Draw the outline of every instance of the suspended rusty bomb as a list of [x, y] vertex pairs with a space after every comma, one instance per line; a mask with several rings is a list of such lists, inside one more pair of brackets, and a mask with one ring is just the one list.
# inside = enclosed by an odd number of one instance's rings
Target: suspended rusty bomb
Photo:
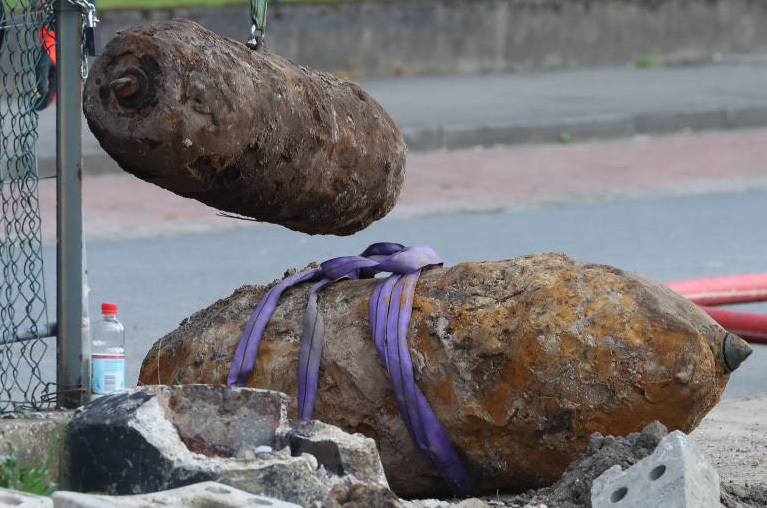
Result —
[[382, 107], [355, 83], [304, 67], [265, 51], [253, 51], [241, 43], [219, 36], [188, 20], [159, 21], [122, 32], [111, 41], [93, 67], [84, 89], [84, 111], [90, 128], [108, 154], [127, 172], [182, 196], [192, 198], [223, 211], [278, 224], [310, 234], [350, 235], [387, 214], [393, 207], [403, 185], [406, 145], [397, 127]]

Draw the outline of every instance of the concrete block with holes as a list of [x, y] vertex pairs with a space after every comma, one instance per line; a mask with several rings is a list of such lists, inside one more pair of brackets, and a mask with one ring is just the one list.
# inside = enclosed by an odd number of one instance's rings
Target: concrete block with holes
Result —
[[139, 495], [119, 496], [104, 496], [61, 491], [54, 493], [52, 507], [57, 508], [115, 508], [122, 507], [145, 508], [149, 506], [161, 506], [165, 508], [190, 508], [194, 507], [219, 508], [300, 508], [300, 505], [282, 501], [272, 498], [251, 494], [217, 482], [204, 482], [157, 493]]
[[685, 434], [679, 431], [674, 431], [662, 439], [653, 453], [624, 471], [616, 465], [606, 471], [594, 481], [591, 491], [592, 508], [642, 508], [651, 507], [674, 508], [720, 508], [719, 477], [717, 471], [702, 455]]
[[0, 508], [8, 507], [21, 508], [53, 508], [53, 502], [50, 498], [31, 494], [10, 489], [0, 488]]

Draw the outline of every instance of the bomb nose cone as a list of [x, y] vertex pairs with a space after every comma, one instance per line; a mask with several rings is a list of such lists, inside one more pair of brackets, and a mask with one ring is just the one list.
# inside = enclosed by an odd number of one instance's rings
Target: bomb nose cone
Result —
[[724, 363], [729, 373], [735, 370], [750, 356], [753, 351], [746, 341], [736, 335], [732, 334], [728, 332], [723, 342], [723, 351]]

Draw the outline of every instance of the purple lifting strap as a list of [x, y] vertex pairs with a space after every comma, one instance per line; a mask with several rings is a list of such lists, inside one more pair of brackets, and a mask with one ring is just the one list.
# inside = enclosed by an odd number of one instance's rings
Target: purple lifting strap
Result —
[[323, 288], [339, 280], [369, 278], [380, 272], [391, 272], [390, 276], [376, 285], [370, 300], [370, 325], [376, 349], [389, 374], [401, 413], [410, 434], [423, 454], [430, 459], [456, 492], [467, 492], [470, 488], [470, 480], [450, 440], [414, 379], [412, 363], [407, 345], [407, 336], [412, 310], [415, 287], [422, 268], [442, 264], [442, 260], [429, 246], [407, 247], [394, 243], [377, 243], [368, 247], [361, 255], [335, 258], [322, 263], [319, 267], [288, 277], [267, 291], [249, 320], [237, 348], [227, 381], [229, 385], [244, 386], [254, 367], [262, 335], [283, 291], [289, 287], [308, 281], [317, 281], [311, 289], [304, 317], [302, 345], [299, 357], [298, 388], [298, 411], [300, 419], [311, 420], [316, 397], [320, 362], [324, 341], [324, 323], [317, 306], [318, 293]]

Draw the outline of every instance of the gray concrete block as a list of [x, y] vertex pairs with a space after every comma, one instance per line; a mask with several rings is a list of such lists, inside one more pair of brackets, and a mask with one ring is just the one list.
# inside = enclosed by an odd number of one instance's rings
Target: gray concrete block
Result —
[[48, 469], [48, 480], [60, 484], [67, 484], [68, 458], [66, 442], [66, 430], [74, 412], [53, 411], [35, 413], [11, 414], [0, 420], [0, 456], [9, 454], [12, 450], [19, 464], [24, 467], [33, 466], [38, 466], [45, 463], [50, 458], [50, 465]]
[[4, 488], [0, 488], [0, 508], [8, 507], [23, 508], [50, 508], [54, 506], [53, 502], [50, 498], [31, 494], [24, 492]]
[[662, 439], [653, 453], [624, 471], [616, 465], [606, 471], [594, 481], [591, 491], [592, 508], [644, 508], [648, 507], [671, 508], [720, 508], [719, 476], [717, 472], [683, 432], [674, 431]]
[[145, 508], [149, 506], [162, 506], [166, 508], [239, 508], [253, 507], [280, 508], [299, 508], [299, 505], [267, 497], [252, 494], [215, 482], [204, 482], [196, 484], [152, 494], [125, 496], [104, 496], [62, 491], [54, 493], [52, 502], [48, 505], [57, 508], [105, 508], [114, 507], [137, 508]]

